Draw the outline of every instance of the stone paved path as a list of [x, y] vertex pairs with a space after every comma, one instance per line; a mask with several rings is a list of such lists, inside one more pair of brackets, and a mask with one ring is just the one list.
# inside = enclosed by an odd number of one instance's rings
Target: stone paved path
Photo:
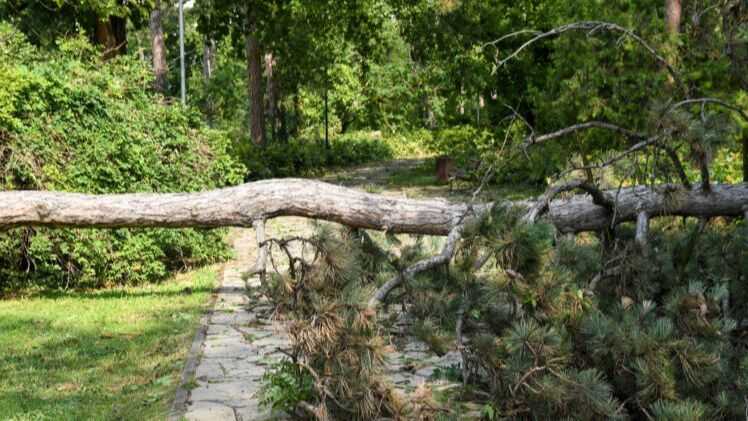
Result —
[[[272, 320], [272, 306], [257, 290], [259, 279], [249, 279], [246, 287], [241, 275], [255, 263], [256, 242], [253, 229], [233, 229], [230, 235], [237, 257], [225, 265], [214, 309], [207, 320], [207, 329], [193, 381], [187, 384], [192, 388], [187, 394], [185, 418], [192, 421], [251, 421], [284, 419], [282, 414], [274, 414], [259, 405], [259, 392], [263, 374], [268, 365], [282, 357], [276, 349], [288, 347], [288, 340], [282, 324]], [[460, 362], [459, 354], [453, 351], [439, 358], [430, 352], [424, 344], [407, 335], [408, 323], [403, 321], [397, 328], [402, 333], [392, 332], [395, 339], [396, 351], [389, 355], [386, 372], [389, 379], [399, 390], [411, 391], [424, 382], [436, 390], [454, 387], [455, 383], [431, 378], [437, 368], [445, 369]], [[419, 165], [420, 161], [393, 161], [389, 163], [349, 170], [341, 180], [325, 180], [360, 188], [371, 183], [385, 184], [384, 180], [390, 172]], [[280, 238], [293, 235], [308, 236], [313, 232], [312, 224], [304, 218], [276, 218], [268, 222], [266, 237]], [[385, 190], [382, 194], [403, 194], [399, 192]]]
[[287, 338], [282, 325], [271, 320], [272, 307], [251, 289], [259, 284], [257, 279], [250, 279], [248, 291], [241, 274], [254, 264], [255, 243], [254, 232], [250, 229], [237, 229], [231, 232], [237, 257], [225, 265], [222, 280], [213, 313], [209, 317], [206, 335], [202, 347], [202, 354], [196, 369], [193, 387], [189, 394], [185, 419], [197, 421], [248, 421], [278, 419], [282, 416], [259, 406], [259, 392], [261, 378], [267, 365], [282, 357], [277, 348], [287, 346]]

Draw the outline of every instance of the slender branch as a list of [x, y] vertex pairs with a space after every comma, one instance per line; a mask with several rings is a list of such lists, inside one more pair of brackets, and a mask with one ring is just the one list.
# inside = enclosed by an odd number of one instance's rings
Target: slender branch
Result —
[[257, 253], [255, 265], [249, 272], [251, 275], [258, 274], [261, 276], [261, 280], [263, 283], [266, 270], [267, 252], [267, 245], [265, 241], [265, 219], [256, 219], [252, 224], [255, 232], [257, 247]]
[[447, 237], [446, 242], [441, 252], [434, 256], [421, 260], [410, 266], [395, 276], [380, 287], [371, 298], [368, 304], [369, 308], [376, 308], [384, 301], [389, 293], [394, 289], [398, 287], [405, 281], [419, 273], [447, 263], [453, 256], [458, 242], [462, 236], [464, 224], [459, 222], [450, 232]]
[[660, 136], [655, 136], [644, 141], [639, 142], [633, 145], [626, 150], [619, 154], [601, 163], [579, 167], [575, 167], [561, 173], [558, 177], [562, 177], [573, 171], [583, 171], [595, 169], [602, 169], [607, 167], [631, 154], [642, 150], [651, 145], [655, 144], [660, 138]]
[[622, 135], [630, 139], [640, 140], [648, 137], [646, 134], [629, 130], [619, 126], [610, 123], [599, 121], [591, 121], [577, 124], [549, 133], [538, 136], [528, 136], [524, 142], [524, 146], [526, 147], [539, 144], [549, 140], [567, 135], [579, 131], [595, 128], [613, 131]]
[[463, 301], [461, 302], [457, 312], [455, 332], [458, 351], [460, 353], [462, 361], [462, 367], [463, 385], [465, 386], [469, 383], [470, 372], [468, 364], [469, 360], [467, 353], [467, 347], [464, 340], [463, 332], [465, 316], [470, 306], [470, 300], [466, 292], [463, 295]]
[[661, 147], [672, 161], [678, 175], [685, 188], [689, 189], [693, 188], [692, 187], [684, 168], [679, 158], [675, 149], [667, 145], [661, 145]]
[[[628, 155], [638, 151], [656, 142], [659, 137], [653, 137], [649, 138], [647, 134], [630, 130], [610, 123], [597, 121], [592, 121], [584, 123], [577, 124], [550, 133], [538, 136], [531, 135], [526, 138], [523, 144], [524, 148], [534, 145], [579, 131], [594, 128], [611, 130], [624, 136], [631, 140], [644, 140], [633, 145], [621, 154], [601, 164], [572, 169], [572, 171], [577, 170], [588, 170], [604, 168], [618, 161]], [[671, 146], [662, 143], [655, 145], [664, 150], [673, 163], [678, 176], [685, 187], [690, 189], [692, 186], [681, 162], [676, 152]], [[566, 175], [569, 171], [562, 173], [562, 175]]]
[[687, 105], [698, 104], [715, 104], [735, 112], [741, 116], [744, 120], [748, 122], [748, 113], [744, 110], [734, 105], [722, 100], [715, 98], [707, 97], [701, 98], [687, 99], [673, 104], [666, 109], [665, 114], [667, 114], [679, 108]]
[[644, 211], [638, 214], [637, 219], [635, 239], [635, 243], [643, 250], [647, 250], [649, 227], [649, 215]]
[[548, 368], [544, 366], [536, 366], [526, 372], [519, 380], [510, 390], [511, 395], [514, 396], [519, 388], [520, 386], [524, 385], [528, 378], [532, 375], [537, 372], [542, 371]]
[[490, 46], [495, 46], [499, 43], [507, 39], [515, 37], [524, 34], [528, 34], [539, 35], [543, 32], [536, 30], [524, 29], [522, 30], [516, 31], [505, 35], [493, 41], [487, 42], [480, 47], [483, 48]]
[[702, 156], [699, 160], [699, 166], [701, 178], [701, 188], [703, 192], [707, 193], [711, 190], [710, 185], [711, 185], [710, 180], [710, 175], [708, 165], [706, 161], [706, 158]]
[[592, 197], [593, 201], [596, 205], [604, 207], [607, 211], [613, 211], [614, 207], [613, 201], [602, 191], [593, 185], [584, 180], [575, 180], [549, 188], [546, 192], [524, 216], [523, 220], [529, 223], [534, 223], [544, 213], [549, 210], [550, 204], [554, 197], [563, 192], [579, 189], [585, 191]]
[[[672, 65], [649, 44], [643, 39], [630, 30], [614, 23], [599, 21], [581, 21], [560, 26], [545, 32], [540, 33], [524, 43], [505, 58], [498, 62], [497, 66], [500, 67], [518, 55], [525, 49], [534, 43], [540, 40], [570, 31], [588, 31], [588, 35], [592, 35], [596, 32], [603, 30], [621, 33], [625, 36], [634, 40], [653, 56], [657, 62], [661, 64], [681, 87], [685, 88], [680, 77]], [[496, 45], [501, 39], [500, 39], [485, 45]]]

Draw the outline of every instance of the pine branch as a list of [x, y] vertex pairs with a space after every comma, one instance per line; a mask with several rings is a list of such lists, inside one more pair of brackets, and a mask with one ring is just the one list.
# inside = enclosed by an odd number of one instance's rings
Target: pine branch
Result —
[[459, 222], [450, 232], [447, 237], [446, 242], [441, 252], [434, 256], [421, 260], [410, 266], [395, 276], [380, 287], [371, 298], [368, 304], [369, 308], [377, 308], [386, 298], [389, 293], [394, 289], [398, 287], [405, 281], [419, 273], [447, 263], [453, 257], [458, 241], [461, 239], [464, 228], [464, 224]]
[[583, 180], [575, 180], [549, 188], [546, 192], [529, 210], [522, 219], [526, 222], [531, 223], [536, 222], [539, 217], [544, 213], [549, 210], [550, 203], [554, 197], [563, 192], [579, 189], [589, 193], [594, 203], [599, 206], [604, 207], [607, 211], [612, 212], [614, 208], [614, 202], [608, 196], [608, 195], [593, 185]]

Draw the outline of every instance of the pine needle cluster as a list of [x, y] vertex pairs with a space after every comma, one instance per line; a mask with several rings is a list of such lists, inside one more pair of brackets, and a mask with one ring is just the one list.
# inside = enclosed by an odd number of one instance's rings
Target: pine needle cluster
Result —
[[318, 420], [431, 419], [427, 411], [423, 411], [404, 395], [396, 391], [386, 380], [383, 374], [386, 353], [391, 349], [382, 333], [374, 310], [368, 307], [367, 303], [376, 285], [372, 282], [373, 270], [381, 259], [367, 244], [366, 239], [354, 231], [336, 231], [321, 225], [314, 237], [308, 241], [315, 246], [315, 255], [312, 261], [295, 260], [295, 269], [274, 275], [272, 294], [277, 305], [286, 309], [292, 346], [289, 355], [300, 385], [306, 381], [311, 385], [310, 401], [297, 402], [305, 416]]
[[[464, 354], [460, 375], [466, 387], [465, 399], [478, 399], [491, 408], [492, 419], [601, 419], [730, 420], [745, 417], [748, 376], [748, 228], [744, 222], [721, 220], [709, 222], [662, 218], [652, 227], [646, 250], [634, 242], [634, 228], [622, 225], [603, 239], [603, 235], [558, 236], [549, 225], [524, 223], [518, 210], [497, 207], [488, 217], [468, 228], [451, 263], [420, 273], [387, 298], [384, 307], [408, 313], [412, 333], [439, 355], [457, 348]], [[399, 252], [385, 252], [362, 232], [321, 229], [311, 241], [317, 251], [312, 262], [296, 261], [295, 269], [274, 276], [275, 300], [290, 316], [294, 366], [314, 387], [306, 411], [318, 419], [432, 419], [434, 403], [420, 404], [396, 392], [384, 380], [383, 365], [390, 348], [384, 332], [386, 320], [366, 305], [374, 290], [392, 275], [433, 251], [420, 239], [404, 245], [391, 238], [385, 242]]]
[[[519, 223], [510, 210], [499, 209], [474, 230], [448, 271], [454, 287], [448, 296], [465, 307], [465, 339], [469, 381], [489, 392], [499, 419], [544, 419], [562, 417], [573, 419], [665, 419], [693, 420], [738, 419], [745, 416], [746, 376], [746, 311], [745, 300], [748, 263], [748, 231], [743, 223], [717, 221], [707, 224], [673, 220], [654, 227], [647, 252], [634, 245], [632, 229], [621, 226], [605, 247], [594, 237], [555, 238], [552, 231]], [[475, 270], [475, 261], [488, 252], [492, 257], [481, 270]], [[441, 282], [437, 281], [432, 297], [445, 296]]]

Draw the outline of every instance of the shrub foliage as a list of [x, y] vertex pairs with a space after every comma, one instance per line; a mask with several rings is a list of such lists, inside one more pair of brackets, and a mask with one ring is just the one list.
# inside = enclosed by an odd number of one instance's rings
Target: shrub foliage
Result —
[[[49, 190], [99, 193], [194, 191], [234, 184], [241, 181], [244, 169], [229, 156], [229, 140], [223, 133], [207, 129], [197, 115], [186, 109], [169, 104], [149, 91], [152, 76], [147, 66], [133, 57], [122, 57], [104, 66], [97, 60], [98, 53], [84, 40], [76, 38], [62, 42], [57, 53], [43, 53], [31, 46], [10, 26], [3, 24], [0, 28], [0, 184], [4, 190]], [[93, 229], [60, 229], [26, 227], [9, 230], [0, 235], [0, 289], [41, 285], [51, 287], [90, 287], [108, 284], [137, 283], [162, 279], [170, 271], [221, 259], [227, 252], [219, 231], [194, 230], [140, 229], [97, 230]]]

